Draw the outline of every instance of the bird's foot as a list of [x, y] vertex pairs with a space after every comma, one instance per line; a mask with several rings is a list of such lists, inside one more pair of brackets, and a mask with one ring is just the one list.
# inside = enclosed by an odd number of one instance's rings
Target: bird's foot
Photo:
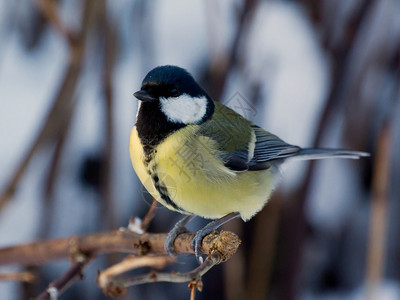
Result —
[[198, 263], [201, 264], [204, 262], [203, 258], [201, 255], [202, 251], [201, 250], [203, 238], [215, 230], [212, 226], [207, 226], [214, 222], [210, 222], [204, 227], [198, 231], [196, 233], [191, 243], [191, 246], [195, 253], [195, 256]]
[[194, 219], [194, 215], [188, 215], [190, 216], [185, 216], [184, 218], [177, 222], [170, 232], [168, 234], [165, 242], [164, 247], [166, 251], [169, 255], [177, 255], [177, 254], [174, 247], [174, 242], [176, 238], [179, 234], [188, 232], [188, 231], [185, 226], [193, 217]]
[[204, 227], [198, 231], [197, 231], [195, 236], [192, 241], [191, 245], [193, 250], [194, 250], [197, 262], [200, 264], [203, 262], [203, 257], [202, 259], [201, 252], [202, 242], [205, 236], [206, 236], [217, 229], [224, 224], [229, 221], [238, 217], [240, 217], [240, 213], [231, 213], [219, 219], [214, 220], [209, 223]]

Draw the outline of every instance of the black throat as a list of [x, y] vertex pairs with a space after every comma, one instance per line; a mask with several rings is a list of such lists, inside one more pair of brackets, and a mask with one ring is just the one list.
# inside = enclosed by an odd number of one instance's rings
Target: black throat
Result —
[[[161, 110], [159, 101], [151, 101], [149, 102], [142, 102], [138, 113], [136, 125], [138, 135], [143, 146], [146, 155], [149, 156], [153, 151], [156, 146], [172, 133], [188, 125], [186, 124], [170, 122]], [[205, 114], [200, 123], [204, 122], [211, 118], [214, 112], [215, 107], [213, 101], [210, 100], [207, 106], [206, 114]]]
[[161, 111], [159, 105], [160, 105], [159, 101], [152, 101], [150, 102], [142, 102], [140, 108], [137, 119], [136, 126], [139, 138], [144, 148], [146, 155], [148, 155], [153, 152], [154, 147], [156, 146], [170, 134], [177, 130], [182, 128], [186, 126], [185, 124], [171, 123], [167, 118]]

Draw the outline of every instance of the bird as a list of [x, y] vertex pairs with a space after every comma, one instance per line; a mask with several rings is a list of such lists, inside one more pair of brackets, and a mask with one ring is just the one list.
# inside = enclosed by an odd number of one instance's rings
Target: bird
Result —
[[225, 223], [235, 218], [249, 220], [265, 206], [280, 178], [280, 165], [289, 159], [294, 158], [307, 160], [329, 158], [345, 158], [356, 159], [370, 155], [365, 152], [336, 149], [304, 148], [286, 143], [277, 136], [254, 124], [228, 107], [213, 100], [188, 71], [180, 67], [171, 65], [162, 65], [149, 71], [142, 81], [141, 89], [133, 94], [138, 100], [136, 122], [131, 131], [129, 139], [129, 151], [133, 167], [140, 180], [149, 193], [160, 203], [169, 209], [185, 215], [169, 232], [165, 244], [165, 248], [169, 254], [175, 254], [173, 244], [176, 237], [181, 233], [187, 231], [186, 224], [196, 216], [212, 220], [204, 228], [197, 231], [192, 244], [198, 263], [202, 263], [201, 250], [202, 239]]

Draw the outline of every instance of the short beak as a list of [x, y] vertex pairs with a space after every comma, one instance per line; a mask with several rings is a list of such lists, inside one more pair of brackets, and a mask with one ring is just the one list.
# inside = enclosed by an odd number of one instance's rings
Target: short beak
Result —
[[146, 91], [142, 90], [135, 92], [133, 95], [138, 99], [142, 101], [146, 101], [145, 102], [156, 100], [156, 98], [155, 98]]

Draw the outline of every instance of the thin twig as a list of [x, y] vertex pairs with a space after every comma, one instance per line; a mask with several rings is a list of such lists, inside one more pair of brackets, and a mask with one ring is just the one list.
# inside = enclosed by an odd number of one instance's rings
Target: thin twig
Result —
[[197, 282], [194, 280], [192, 280], [188, 285], [188, 289], [191, 291], [190, 296], [190, 300], [195, 300], [195, 296], [196, 288], [198, 282]]
[[84, 255], [80, 255], [80, 260], [73, 263], [69, 269], [60, 277], [50, 283], [47, 289], [43, 292], [37, 297], [34, 299], [38, 300], [53, 299], [51, 296], [55, 294], [58, 296], [62, 294], [62, 292], [66, 290], [72, 283], [78, 279], [82, 279], [83, 277], [82, 273], [83, 269], [90, 261], [90, 257]]
[[281, 200], [282, 196], [278, 191], [270, 200], [267, 206], [256, 216], [253, 231], [252, 242], [247, 261], [248, 271], [246, 286], [246, 294], [245, 298], [255, 300], [268, 299], [271, 288], [271, 279], [275, 261], [274, 262], [274, 257], [276, 254], [276, 249], [278, 234], [279, 218], [280, 220]]
[[73, 100], [73, 96], [81, 71], [83, 62], [86, 39], [93, 10], [94, 5], [94, 0], [87, 0], [84, 5], [84, 11], [82, 15], [82, 27], [81, 31], [70, 45], [71, 49], [70, 52], [68, 68], [64, 76], [64, 78], [55, 98], [53, 105], [38, 135], [20, 164], [16, 169], [4, 191], [0, 196], [0, 212], [13, 196], [22, 176], [25, 172], [32, 158], [36, 152], [46, 141], [54, 139], [62, 130], [69, 117], [69, 113], [74, 104]]
[[[323, 111], [322, 111], [318, 127], [315, 135], [313, 145], [319, 145], [325, 131], [330, 124], [329, 121], [333, 114], [334, 114], [346, 104], [346, 100], [344, 88], [348, 82], [348, 75], [351, 56], [351, 52], [354, 47], [358, 35], [361, 29], [363, 22], [368, 14], [369, 10], [373, 3], [371, 0], [363, 0], [358, 9], [355, 10], [350, 18], [348, 27], [343, 30], [345, 34], [339, 45], [332, 45], [327, 49], [331, 54], [333, 59], [332, 68], [332, 82]], [[328, 35], [324, 38], [330, 39], [330, 35]]]
[[[201, 277], [206, 273], [213, 267], [221, 262], [225, 261], [224, 256], [218, 251], [213, 251], [205, 260], [202, 264], [195, 269], [189, 272], [183, 273], [176, 272], [166, 273], [161, 273], [153, 271], [147, 274], [136, 276], [132, 278], [126, 279], [117, 280], [109, 283], [108, 289], [102, 291], [109, 296], [117, 296], [123, 294], [128, 287], [142, 284], [158, 282], [168, 282], [179, 283], [190, 282], [188, 287], [191, 291], [192, 296], [193, 294], [193, 290], [197, 288], [200, 292], [202, 289]], [[194, 299], [194, 296], [190, 297]]]
[[63, 36], [67, 39], [67, 40], [72, 41], [74, 37], [74, 34], [63, 25], [58, 11], [57, 6], [58, 2], [53, 0], [35, 0], [33, 1], [37, 4], [41, 11], [44, 17], [48, 20], [49, 24], [53, 27]]
[[29, 283], [34, 281], [36, 279], [34, 274], [33, 273], [28, 271], [23, 271], [25, 272], [20, 272], [10, 273], [0, 274], [0, 281], [12, 281], [29, 282]]
[[[306, 232], [306, 225], [304, 210], [305, 202], [311, 188], [311, 179], [315, 169], [316, 161], [310, 161], [304, 176], [303, 182], [300, 189], [290, 196], [297, 201], [292, 201], [282, 213], [283, 225], [282, 223], [283, 237], [284, 241], [282, 255], [286, 257], [280, 272], [281, 279], [279, 280], [281, 284], [279, 298], [286, 299], [295, 299], [298, 292], [298, 286], [299, 265], [301, 260], [302, 250], [302, 246]], [[334, 60], [332, 74], [332, 84], [319, 120], [316, 133], [312, 144], [318, 146], [322, 140], [323, 134], [327, 129], [330, 124], [331, 117], [341, 109], [346, 102], [343, 96], [343, 89], [346, 83], [350, 54], [363, 21], [367, 15], [373, 1], [369, 0], [363, 0], [358, 10], [354, 12], [351, 18], [349, 27], [340, 45], [335, 48], [327, 48], [332, 54]]]
[[213, 99], [219, 100], [224, 90], [226, 81], [230, 73], [236, 66], [239, 60], [240, 46], [243, 38], [246, 34], [250, 27], [250, 22], [253, 16], [259, 2], [259, 0], [247, 0], [243, 2], [243, 7], [238, 16], [238, 23], [231, 47], [227, 55], [219, 59], [219, 64], [217, 65], [211, 66], [211, 75], [212, 77], [211, 82], [214, 82], [210, 88], [209, 92]]
[[54, 216], [53, 209], [54, 209], [53, 196], [55, 185], [58, 179], [59, 174], [59, 169], [62, 156], [65, 145], [69, 131], [73, 114], [73, 110], [76, 105], [76, 97], [74, 97], [70, 107], [71, 111], [66, 111], [65, 113], [68, 117], [65, 121], [65, 125], [61, 128], [60, 132], [56, 138], [56, 144], [53, 156], [50, 163], [50, 167], [46, 175], [44, 186], [43, 207], [41, 211], [41, 221], [39, 225], [38, 234], [39, 238], [47, 238], [52, 227], [51, 225], [52, 217]]
[[[245, 298], [246, 282], [249, 275], [248, 263], [249, 261], [247, 255], [249, 250], [248, 243], [246, 249], [243, 248], [238, 250], [234, 257], [230, 260], [228, 264], [224, 264], [222, 276], [219, 279], [214, 276], [221, 276], [218, 274], [206, 278], [204, 284], [207, 285], [215, 280], [219, 280], [224, 283], [224, 294], [226, 298], [232, 300], [240, 300]], [[224, 224], [223, 229], [237, 233], [241, 236], [245, 235], [245, 227], [242, 220], [236, 219]]]
[[387, 125], [382, 128], [382, 129], [378, 137], [377, 146], [376, 158], [374, 166], [374, 173], [372, 184], [372, 194], [370, 223], [369, 242], [368, 247], [366, 280], [368, 284], [368, 299], [377, 299], [376, 288], [380, 282], [382, 275], [384, 264], [386, 233], [386, 220], [390, 177], [391, 139], [391, 128]]
[[131, 217], [129, 221], [128, 229], [134, 232], [141, 234], [147, 231], [150, 224], [155, 215], [155, 211], [157, 207], [157, 202], [153, 197], [153, 201], [143, 220], [134, 216]]
[[145, 256], [136, 256], [130, 255], [120, 262], [99, 273], [97, 280], [99, 286], [105, 295], [110, 296], [115, 296], [120, 295], [125, 292], [125, 287], [121, 284], [121, 280], [114, 278], [121, 274], [131, 270], [143, 267], [150, 267], [160, 269], [164, 268], [168, 264], [176, 262], [176, 258], [171, 256], [159, 256], [155, 257]]
[[153, 197], [153, 201], [141, 224], [141, 229], [145, 232], [146, 232], [149, 226], [155, 215], [156, 208], [157, 208], [158, 203]]
[[112, 81], [117, 53], [117, 44], [118, 38], [115, 26], [107, 14], [107, 6], [105, 1], [101, 1], [103, 16], [103, 28], [105, 33], [104, 46], [104, 53], [103, 76], [102, 80], [104, 97], [105, 117], [105, 163], [102, 181], [103, 181], [102, 187], [103, 207], [102, 215], [105, 219], [105, 224], [107, 229], [116, 227], [116, 221], [114, 203], [112, 193], [112, 174], [114, 146], [114, 126], [113, 113], [114, 93]]
[[179, 283], [188, 282], [194, 279], [199, 281], [203, 275], [207, 272], [214, 266], [223, 261], [219, 252], [214, 252], [206, 258], [202, 264], [195, 269], [189, 272], [185, 273], [176, 272], [170, 273], [162, 273], [152, 272], [148, 274], [137, 276], [130, 279], [124, 280], [124, 287], [154, 282], [170, 282]]
[[214, 266], [229, 259], [236, 251], [238, 246], [237, 241], [232, 242], [231, 235], [224, 236], [222, 231], [218, 238], [214, 241], [207, 258], [200, 266], [190, 272], [184, 273], [175, 272], [171, 273], [159, 273], [154, 271], [148, 274], [138, 276], [128, 279], [114, 279], [112, 278], [126, 271], [145, 266], [150, 266], [159, 268], [175, 261], [174, 258], [170, 258], [169, 256], [153, 257], [148, 256], [140, 258], [131, 256], [120, 263], [100, 273], [98, 279], [98, 283], [104, 293], [108, 296], [114, 297], [124, 294], [128, 287], [141, 284], [156, 282], [173, 282], [175, 283], [190, 282], [188, 288], [191, 289], [191, 298], [194, 298], [194, 287], [201, 291], [202, 288], [201, 277]]

